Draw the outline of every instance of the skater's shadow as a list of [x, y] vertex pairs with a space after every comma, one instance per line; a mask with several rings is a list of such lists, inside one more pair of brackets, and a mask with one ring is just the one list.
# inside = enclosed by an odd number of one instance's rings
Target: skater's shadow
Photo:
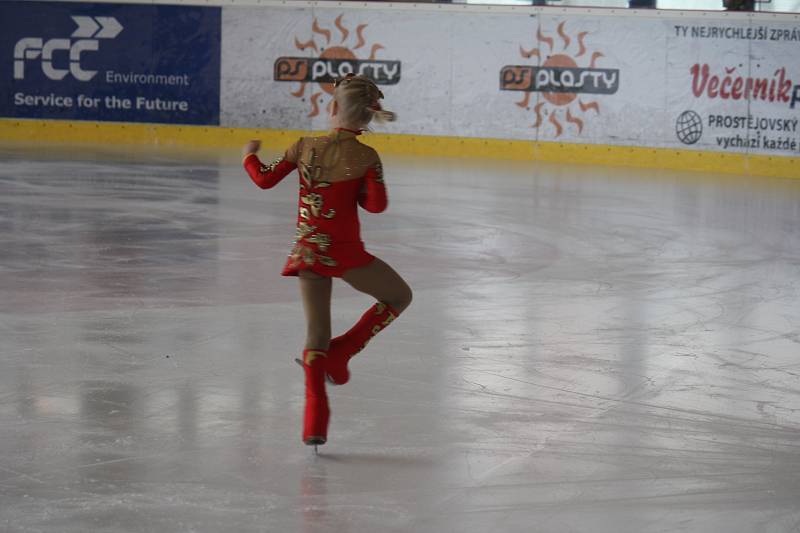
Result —
[[330, 463], [359, 465], [380, 466], [401, 467], [405, 468], [410, 467], [422, 467], [434, 464], [434, 459], [429, 457], [400, 456], [375, 453], [319, 453], [319, 458]]

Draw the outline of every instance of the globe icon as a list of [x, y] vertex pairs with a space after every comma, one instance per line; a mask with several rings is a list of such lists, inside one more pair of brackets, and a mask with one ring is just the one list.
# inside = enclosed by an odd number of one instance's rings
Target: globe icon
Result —
[[686, 110], [678, 118], [676, 122], [676, 134], [679, 140], [686, 145], [690, 145], [695, 143], [701, 138], [702, 132], [702, 120], [699, 114], [690, 110]]

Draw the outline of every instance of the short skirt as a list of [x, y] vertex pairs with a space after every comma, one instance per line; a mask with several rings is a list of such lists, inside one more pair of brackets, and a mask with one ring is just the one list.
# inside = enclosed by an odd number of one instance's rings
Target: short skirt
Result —
[[363, 267], [372, 262], [375, 258], [365, 250], [363, 242], [349, 243], [337, 243], [329, 248], [323, 253], [319, 252], [316, 247], [302, 242], [297, 242], [290, 253], [282, 273], [283, 276], [298, 276], [301, 270], [310, 271], [325, 277], [340, 277], [350, 269]]

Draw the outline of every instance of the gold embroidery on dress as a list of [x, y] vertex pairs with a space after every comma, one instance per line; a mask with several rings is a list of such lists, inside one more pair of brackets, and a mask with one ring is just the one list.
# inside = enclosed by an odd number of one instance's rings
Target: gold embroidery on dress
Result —
[[296, 237], [297, 240], [302, 239], [310, 235], [316, 230], [316, 227], [303, 222], [298, 223]]
[[[329, 234], [315, 233], [318, 227], [310, 223], [313, 219], [318, 218], [332, 219], [337, 214], [333, 208], [324, 213], [324, 197], [314, 190], [330, 187], [331, 183], [321, 180], [322, 168], [316, 164], [316, 152], [312, 147], [311, 152], [311, 163], [298, 162], [298, 168], [301, 178], [300, 187], [301, 193], [300, 200], [302, 204], [299, 208], [300, 221], [297, 228], [295, 245], [290, 255], [295, 264], [302, 262], [309, 266], [317, 262], [327, 266], [335, 267], [339, 263], [332, 258], [318, 253], [313, 249], [303, 243], [315, 244], [318, 252], [326, 252], [333, 242]], [[301, 194], [305, 190], [306, 194]]]
[[304, 196], [301, 196], [301, 200], [304, 204], [308, 205], [312, 216], [315, 218], [319, 218], [321, 216], [327, 219], [332, 219], [335, 215], [335, 210], [331, 209], [326, 213], [322, 213], [324, 198], [319, 193], [312, 192]]
[[262, 164], [259, 169], [261, 173], [266, 173], [273, 172], [277, 166], [283, 159], [284, 158], [278, 158], [268, 165], [264, 165]]
[[311, 192], [305, 196], [301, 196], [301, 200], [305, 205], [309, 206], [312, 216], [319, 219], [321, 209], [323, 205], [323, 197], [317, 193]]
[[323, 252], [327, 250], [331, 243], [331, 239], [329, 235], [321, 233], [316, 234], [312, 235], [306, 239], [306, 242], [317, 244], [318, 249]]
[[317, 253], [309, 247], [303, 245], [298, 243], [294, 247], [289, 256], [291, 261], [294, 266], [298, 266], [301, 262], [306, 264], [308, 266], [313, 266], [317, 261], [324, 265], [332, 267], [338, 266], [338, 262], [331, 258]]
[[382, 163], [378, 162], [375, 166], [376, 174], [375, 182], [378, 183], [383, 184], [384, 182], [384, 177], [383, 172]]
[[297, 243], [290, 254], [290, 258], [295, 265], [298, 265], [302, 262], [311, 267], [316, 261], [318, 255], [310, 248]]

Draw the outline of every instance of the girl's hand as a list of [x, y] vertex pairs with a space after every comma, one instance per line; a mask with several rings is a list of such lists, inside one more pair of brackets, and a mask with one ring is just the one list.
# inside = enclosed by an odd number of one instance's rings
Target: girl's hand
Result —
[[245, 156], [252, 153], [256, 153], [260, 150], [261, 140], [251, 140], [244, 146], [243, 151], [243, 155]]

